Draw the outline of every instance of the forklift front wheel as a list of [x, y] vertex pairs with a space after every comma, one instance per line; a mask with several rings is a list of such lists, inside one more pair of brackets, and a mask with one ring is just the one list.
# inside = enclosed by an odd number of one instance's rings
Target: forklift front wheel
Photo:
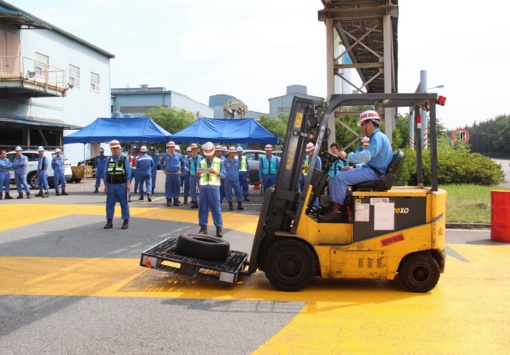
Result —
[[317, 264], [314, 253], [305, 243], [292, 239], [284, 239], [273, 244], [269, 249], [266, 255], [264, 263], [264, 271], [271, 284], [280, 290], [285, 291], [297, 291], [306, 286], [317, 273]]
[[440, 269], [438, 263], [430, 254], [421, 253], [417, 253], [406, 256], [402, 262], [399, 269], [399, 277], [401, 282], [409, 291], [422, 293], [427, 292], [436, 286], [440, 276]]

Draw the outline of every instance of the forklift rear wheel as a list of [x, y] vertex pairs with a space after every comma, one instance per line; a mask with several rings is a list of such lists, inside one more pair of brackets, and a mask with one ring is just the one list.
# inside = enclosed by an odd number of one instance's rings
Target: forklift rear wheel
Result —
[[266, 276], [273, 286], [283, 291], [297, 291], [306, 286], [317, 273], [317, 265], [314, 253], [305, 243], [292, 239], [284, 239], [273, 244], [269, 249], [265, 258], [264, 269]]
[[194, 233], [184, 233], [178, 237], [176, 245], [176, 251], [186, 255], [212, 261], [217, 261], [224, 260], [228, 257], [230, 250], [230, 245], [228, 241], [214, 236]]
[[438, 263], [430, 254], [419, 253], [408, 255], [402, 262], [399, 269], [399, 276], [400, 280], [407, 289], [413, 292], [425, 293], [429, 291], [435, 287], [440, 277], [440, 269]]

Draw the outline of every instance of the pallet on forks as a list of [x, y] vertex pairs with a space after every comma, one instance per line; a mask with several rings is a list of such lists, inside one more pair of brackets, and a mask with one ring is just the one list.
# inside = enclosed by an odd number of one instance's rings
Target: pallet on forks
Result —
[[236, 284], [240, 276], [247, 265], [248, 254], [237, 251], [231, 251], [226, 259], [222, 261], [210, 261], [184, 255], [175, 250], [177, 238], [170, 237], [149, 248], [142, 253], [140, 261], [140, 266], [172, 273], [210, 281], [215, 281], [230, 284]]

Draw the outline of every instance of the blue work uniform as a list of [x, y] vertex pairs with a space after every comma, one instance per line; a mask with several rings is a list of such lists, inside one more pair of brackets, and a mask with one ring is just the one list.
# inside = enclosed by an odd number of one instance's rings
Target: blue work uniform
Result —
[[105, 166], [106, 166], [108, 159], [108, 157], [104, 155], [99, 155], [95, 157], [96, 177], [96, 182], [95, 187], [98, 188], [100, 187], [100, 181], [105, 178], [104, 177]]
[[189, 176], [190, 178], [189, 171], [189, 158], [191, 158], [187, 156], [183, 156], [184, 162], [184, 170], [182, 171], [181, 178], [181, 185], [183, 185], [184, 192], [184, 197], [187, 198], [190, 196], [190, 185]]
[[345, 165], [344, 161], [342, 160], [338, 160], [334, 162], [333, 162], [328, 172], [329, 178], [331, 179], [335, 177], [337, 173], [341, 171], [341, 170]]
[[[303, 173], [300, 179], [299, 188], [301, 192], [302, 195], [303, 191], [303, 189], [304, 183], [310, 169], [303, 169]], [[321, 170], [322, 168], [322, 161], [320, 157], [317, 157], [315, 168]], [[311, 159], [313, 158], [307, 155], [304, 160], [303, 165], [304, 166], [309, 166]], [[317, 206], [319, 205], [319, 201], [317, 198], [314, 202], [314, 205]]]
[[63, 156], [57, 157], [59, 156], [54, 156], [51, 163], [52, 168], [54, 171], [54, 184], [55, 190], [58, 194], [59, 190], [59, 183], [61, 186], [62, 191], [65, 191], [66, 187], [65, 171], [64, 158]]
[[14, 168], [15, 181], [17, 190], [20, 195], [24, 190], [26, 193], [30, 193], [26, 178], [26, 169], [28, 162], [28, 158], [23, 155], [18, 156], [16, 155], [12, 163], [12, 168]]
[[48, 178], [48, 173], [47, 171], [48, 167], [48, 163], [47, 158], [43, 155], [38, 157], [37, 179], [39, 187], [40, 191], [41, 190], [49, 191]]
[[247, 159], [248, 158], [244, 155], [237, 159], [239, 159], [239, 183], [243, 193], [244, 197], [248, 197], [249, 193], [249, 186], [248, 179], [250, 170], [249, 165]]
[[10, 193], [10, 178], [9, 171], [12, 167], [12, 163], [8, 158], [2, 159], [0, 157], [0, 196], [5, 188], [5, 190], [6, 195]]
[[235, 159], [227, 158], [223, 162], [225, 169], [226, 177], [224, 181], [225, 196], [228, 202], [232, 202], [232, 190], [233, 188], [236, 197], [236, 201], [239, 202], [243, 200], [241, 189], [239, 183], [239, 163], [240, 163], [239, 159], [233, 158]]
[[184, 159], [180, 153], [175, 152], [171, 154], [167, 152], [162, 156], [161, 161], [162, 168], [165, 172], [166, 177], [165, 184], [165, 194], [167, 199], [173, 198], [178, 199], [180, 194], [180, 175], [184, 169]]
[[154, 163], [154, 165], [151, 171], [151, 180], [152, 192], [153, 194], [155, 189], [156, 183], [157, 172], [157, 168], [159, 161], [159, 156], [156, 154], [152, 155], [148, 154], [150, 155]]
[[131, 168], [129, 160], [126, 156], [119, 154], [120, 155], [110, 157], [105, 167], [104, 174], [104, 184], [107, 185], [106, 214], [106, 219], [114, 219], [114, 212], [116, 201], [119, 201], [121, 208], [121, 216], [124, 221], [130, 219], [130, 213], [127, 195], [128, 195], [126, 184], [131, 178]]
[[[225, 185], [224, 187], [225, 182], [224, 179], [221, 179], [220, 192], [220, 201], [222, 204], [224, 197], [225, 199]], [[225, 155], [224, 156], [222, 152], [222, 154], [220, 158], [222, 162], [224, 162], [226, 158]]]
[[135, 165], [138, 176], [139, 188], [139, 192], [141, 197], [145, 196], [144, 195], [144, 182], [146, 187], [146, 193], [151, 196], [152, 192], [152, 180], [151, 176], [153, 167], [154, 166], [154, 162], [151, 156], [143, 152], [142, 155], [137, 156]]
[[277, 174], [280, 162], [279, 158], [271, 155], [269, 158], [265, 156], [260, 159], [259, 168], [259, 177], [263, 182], [264, 188], [264, 192], [271, 186], [275, 185], [276, 183]]
[[189, 174], [190, 192], [191, 200], [192, 202], [196, 202], [198, 201], [197, 196], [197, 189], [199, 189], [199, 182], [200, 178], [196, 175], [197, 170], [200, 166], [201, 159], [205, 159], [201, 156], [197, 155], [197, 157], [196, 158], [192, 156], [188, 159], [189, 165]]
[[201, 168], [214, 168], [217, 172], [219, 168], [220, 176], [218, 176], [211, 174], [202, 174], [200, 178], [200, 192], [199, 215], [198, 213], [199, 221], [199, 225], [207, 227], [209, 210], [211, 211], [214, 224], [217, 227], [222, 227], [223, 223], [221, 211], [220, 192], [220, 181], [226, 178], [224, 163], [220, 158], [214, 157], [210, 163], [205, 157], [201, 162]]
[[391, 145], [387, 137], [377, 128], [370, 137], [370, 142], [367, 149], [357, 153], [352, 152], [347, 155], [347, 162], [355, 164], [359, 164], [357, 168], [342, 171], [335, 176], [335, 178], [330, 180], [330, 190], [331, 201], [335, 203], [343, 204], [349, 186], [366, 181], [379, 180], [379, 175], [371, 168], [374, 168], [384, 175], [393, 157]]

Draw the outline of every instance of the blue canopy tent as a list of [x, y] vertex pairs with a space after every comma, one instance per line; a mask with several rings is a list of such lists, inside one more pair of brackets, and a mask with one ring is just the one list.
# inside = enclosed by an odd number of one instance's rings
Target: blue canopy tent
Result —
[[176, 143], [204, 143], [208, 141], [225, 143], [230, 144], [280, 144], [280, 138], [272, 134], [263, 127], [253, 118], [241, 119], [216, 119], [200, 118], [184, 129], [172, 135], [170, 139]]
[[158, 125], [148, 117], [141, 117], [139, 118], [98, 118], [93, 122], [79, 131], [67, 136], [63, 137], [63, 144], [82, 143], [97, 143], [108, 142], [114, 139], [118, 140], [124, 143], [129, 142], [160, 142], [165, 143], [170, 140], [171, 133], [170, 133]]

